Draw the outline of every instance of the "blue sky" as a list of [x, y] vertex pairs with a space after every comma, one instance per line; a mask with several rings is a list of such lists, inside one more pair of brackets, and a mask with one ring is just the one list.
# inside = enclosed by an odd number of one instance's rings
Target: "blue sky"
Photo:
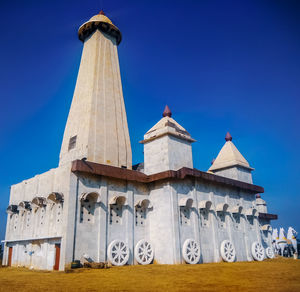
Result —
[[217, 1], [175, 1], [109, 0], [61, 1], [0, 1], [1, 46], [0, 87], [1, 106], [0, 111], [0, 239], [4, 238], [6, 216], [5, 212], [9, 198], [9, 186], [57, 166], [61, 142], [76, 80], [83, 45], [77, 38], [77, 28], [102, 8], [123, 33], [123, 40], [119, 47], [119, 54], [124, 93], [133, 153], [133, 163], [143, 161], [142, 146], [137, 142], [143, 139], [143, 134], [160, 119], [165, 104], [169, 105], [175, 118], [197, 141], [193, 146], [194, 166], [201, 170], [207, 170], [223, 145], [226, 132], [230, 131], [236, 146], [254, 168], [254, 183], [264, 187], [266, 192], [262, 196], [268, 203], [269, 212], [279, 214], [279, 219], [273, 226], [293, 227], [300, 232], [300, 155], [300, 117], [299, 112], [300, 100], [300, 2], [287, 0]]

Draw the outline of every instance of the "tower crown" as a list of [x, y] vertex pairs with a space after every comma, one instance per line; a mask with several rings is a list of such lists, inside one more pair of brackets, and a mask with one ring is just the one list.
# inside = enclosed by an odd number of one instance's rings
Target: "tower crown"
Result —
[[79, 30], [78, 31], [78, 36], [80, 40], [84, 42], [86, 38], [87, 38], [92, 34], [98, 29], [102, 32], [103, 32], [115, 38], [118, 46], [122, 40], [122, 36], [120, 31], [104, 13], [101, 9], [100, 13], [94, 16], [89, 20], [80, 26]]

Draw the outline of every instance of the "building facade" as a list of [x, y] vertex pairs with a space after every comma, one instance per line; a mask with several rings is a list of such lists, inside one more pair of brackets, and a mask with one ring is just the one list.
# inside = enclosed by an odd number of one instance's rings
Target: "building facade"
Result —
[[128, 127], [121, 82], [117, 48], [122, 39], [121, 31], [101, 12], [79, 27], [79, 38], [83, 43], [82, 57], [73, 98], [64, 134], [58, 167], [12, 186], [9, 202], [3, 264], [50, 270], [64, 270], [67, 265], [76, 260], [95, 262], [109, 262], [113, 265], [161, 263], [166, 264], [188, 263], [193, 264], [224, 261], [241, 261], [262, 260], [266, 257], [273, 257], [270, 220], [277, 219], [276, 215], [268, 213], [265, 201], [259, 195], [264, 189], [253, 184], [250, 165], [233, 144], [231, 135], [227, 132], [225, 144], [207, 172], [193, 168], [192, 145], [195, 141], [187, 131], [173, 119], [170, 109], [166, 106], [162, 119], [147, 132], [141, 142], [144, 146], [144, 163], [133, 166]]

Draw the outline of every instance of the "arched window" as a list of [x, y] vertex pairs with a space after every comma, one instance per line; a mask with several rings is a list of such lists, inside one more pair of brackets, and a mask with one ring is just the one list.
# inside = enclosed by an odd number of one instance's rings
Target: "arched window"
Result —
[[146, 226], [146, 221], [148, 210], [152, 208], [152, 206], [149, 200], [147, 199], [146, 199], [138, 201], [135, 205], [135, 225], [138, 226]]
[[249, 229], [253, 229], [254, 225], [254, 221], [256, 216], [257, 216], [257, 209], [253, 208], [249, 208], [246, 212], [246, 216], [248, 224]]
[[191, 208], [192, 208], [193, 203], [193, 199], [191, 198], [183, 198], [179, 200], [180, 214], [180, 224], [184, 226], [185, 225], [190, 225]]
[[22, 228], [29, 229], [31, 224], [31, 212], [32, 208], [31, 207], [31, 203], [27, 201], [23, 201], [19, 203], [18, 208], [19, 211], [21, 215], [22, 219]]
[[201, 227], [209, 227], [210, 217], [210, 210], [213, 210], [212, 202], [209, 200], [204, 200], [199, 202], [199, 207], [198, 205], [200, 212], [200, 217]]
[[234, 228], [237, 230], [240, 230], [241, 228], [241, 217], [243, 213], [243, 207], [241, 206], [236, 206], [232, 208], [230, 209], [232, 210], [230, 210], [232, 214]]
[[126, 198], [123, 196], [114, 196], [109, 200], [110, 210], [110, 224], [122, 224], [122, 219], [123, 209], [126, 202]]
[[64, 198], [63, 194], [55, 192], [53, 192], [47, 197], [47, 201], [50, 215], [50, 222], [55, 225], [63, 223], [62, 222], [63, 206]]
[[36, 197], [31, 201], [31, 205], [34, 213], [36, 217], [35, 219], [36, 223], [36, 228], [39, 229], [42, 227], [43, 227], [45, 220], [45, 212], [46, 202], [46, 198], [42, 197]]
[[41, 207], [45, 207], [46, 205], [46, 198], [42, 197], [34, 197], [31, 203], [33, 209], [35, 209]]
[[218, 221], [219, 228], [226, 228], [226, 218], [227, 212], [229, 205], [226, 203], [219, 203], [216, 208]]
[[17, 231], [18, 221], [19, 214], [18, 207], [17, 205], [9, 205], [6, 211], [9, 216], [10, 221], [10, 225], [9, 227], [12, 232], [16, 232]]
[[80, 201], [81, 205], [80, 212], [80, 222], [83, 223], [94, 223], [94, 221], [96, 206], [97, 203], [100, 202], [100, 196], [98, 193], [94, 192], [92, 193], [85, 193], [81, 196]]

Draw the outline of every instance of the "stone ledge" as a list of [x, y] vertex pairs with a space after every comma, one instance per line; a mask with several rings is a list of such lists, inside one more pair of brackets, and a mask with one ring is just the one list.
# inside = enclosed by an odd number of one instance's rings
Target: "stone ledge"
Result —
[[187, 177], [191, 177], [197, 179], [206, 181], [212, 183], [224, 185], [231, 187], [245, 190], [252, 193], [264, 193], [264, 188], [256, 185], [250, 184], [232, 179], [201, 171], [184, 167], [176, 171], [170, 170], [150, 175], [145, 174], [137, 171], [100, 164], [87, 161], [80, 160], [76, 160], [72, 162], [72, 166], [71, 171], [75, 173], [77, 172], [109, 177], [129, 181], [134, 181], [142, 183], [149, 183], [165, 179], [184, 179]]
[[263, 213], [259, 213], [259, 219], [275, 220], [276, 220], [278, 219], [278, 215], [276, 214]]

